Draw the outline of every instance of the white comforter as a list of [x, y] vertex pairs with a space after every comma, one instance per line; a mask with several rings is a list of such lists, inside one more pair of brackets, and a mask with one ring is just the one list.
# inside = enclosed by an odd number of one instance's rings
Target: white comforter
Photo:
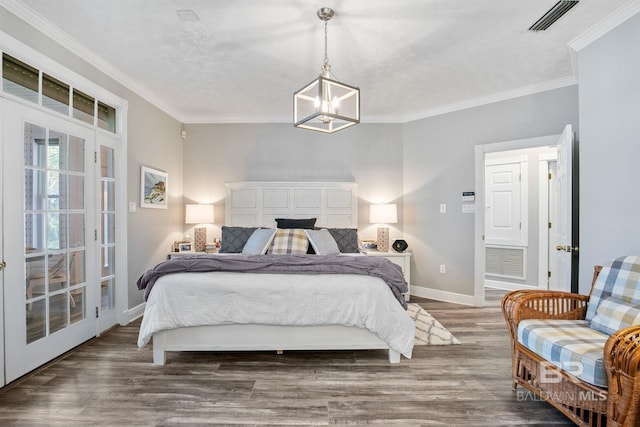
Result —
[[229, 272], [208, 272], [204, 273], [177, 273], [164, 276], [157, 281], [147, 300], [138, 340], [138, 347], [144, 347], [155, 332], [183, 327], [240, 323], [245, 324], [289, 325], [299, 326], [336, 324], [366, 328], [407, 358], [411, 357], [415, 332], [415, 324], [398, 302], [382, 279], [369, 276], [332, 274], [322, 275], [233, 273]]

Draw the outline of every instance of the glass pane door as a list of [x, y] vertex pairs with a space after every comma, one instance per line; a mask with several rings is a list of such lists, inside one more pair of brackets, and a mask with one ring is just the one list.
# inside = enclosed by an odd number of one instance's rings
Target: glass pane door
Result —
[[101, 287], [101, 312], [105, 312], [111, 310], [115, 307], [115, 254], [116, 250], [115, 239], [116, 232], [115, 217], [115, 150], [103, 145], [100, 148], [100, 190], [101, 206], [100, 210], [101, 224], [101, 237], [100, 241], [101, 263], [101, 275], [100, 279]]
[[2, 165], [6, 176], [16, 177], [10, 188], [5, 186], [2, 197], [5, 210], [3, 226], [4, 248], [7, 259], [5, 274], [5, 322], [12, 325], [10, 334], [6, 335], [6, 372], [8, 382], [18, 377], [96, 335], [97, 325], [94, 308], [96, 281], [95, 259], [97, 248], [94, 238], [96, 208], [93, 199], [94, 172], [93, 159], [95, 131], [24, 106], [13, 105], [4, 111], [3, 126], [3, 154]]
[[86, 318], [86, 286], [85, 201], [85, 140], [68, 134], [30, 123], [24, 123], [24, 174], [25, 178], [24, 195], [25, 276], [27, 344], [39, 340]]

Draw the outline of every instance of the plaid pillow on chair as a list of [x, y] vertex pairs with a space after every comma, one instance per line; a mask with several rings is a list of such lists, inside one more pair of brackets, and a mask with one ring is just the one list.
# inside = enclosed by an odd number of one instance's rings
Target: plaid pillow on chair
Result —
[[286, 254], [299, 255], [306, 254], [309, 246], [309, 241], [303, 229], [279, 229], [276, 233], [271, 246], [267, 253], [272, 254]]

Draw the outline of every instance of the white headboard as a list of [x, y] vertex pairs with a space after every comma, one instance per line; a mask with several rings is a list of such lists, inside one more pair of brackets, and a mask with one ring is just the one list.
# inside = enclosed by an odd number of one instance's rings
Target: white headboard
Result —
[[358, 216], [358, 205], [357, 184], [352, 182], [236, 182], [225, 184], [226, 189], [225, 212], [225, 224], [231, 226], [251, 226], [276, 227], [275, 218], [317, 218], [316, 226], [335, 228], [357, 228]]

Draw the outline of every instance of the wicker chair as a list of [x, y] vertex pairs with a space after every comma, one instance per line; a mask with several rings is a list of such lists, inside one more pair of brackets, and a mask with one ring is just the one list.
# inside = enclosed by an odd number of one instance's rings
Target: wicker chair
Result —
[[[514, 391], [519, 384], [558, 409], [579, 426], [623, 426], [628, 427], [640, 425], [640, 326], [630, 326], [610, 335], [604, 347], [604, 365], [606, 370], [608, 387], [598, 387], [582, 380], [549, 362], [518, 341], [518, 324], [525, 319], [545, 319], [584, 320], [591, 296], [551, 291], [521, 290], [508, 293], [502, 300], [502, 311], [510, 331], [512, 350], [512, 374]], [[603, 267], [596, 266], [592, 284], [592, 294], [598, 275]], [[548, 382], [550, 375], [554, 380]]]

